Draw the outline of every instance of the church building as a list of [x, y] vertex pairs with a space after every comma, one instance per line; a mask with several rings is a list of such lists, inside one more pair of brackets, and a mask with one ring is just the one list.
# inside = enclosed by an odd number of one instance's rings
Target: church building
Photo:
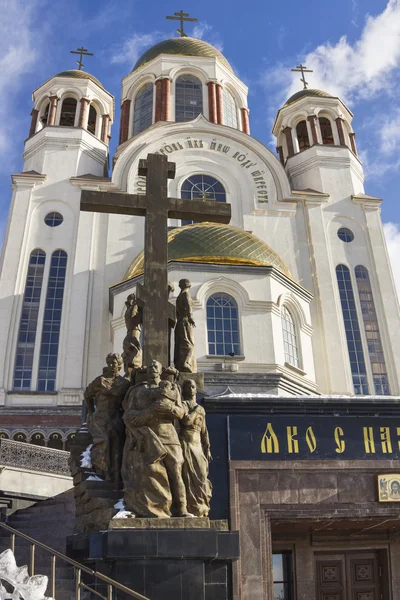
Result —
[[[80, 211], [81, 191], [146, 193], [146, 180], [139, 172], [139, 162], [152, 152], [164, 155], [177, 166], [175, 178], [168, 181], [169, 197], [210, 200], [231, 205], [232, 217], [229, 225], [168, 219], [168, 279], [175, 285], [169, 301], [175, 302], [182, 277], [191, 280], [198, 372], [205, 374], [201, 402], [206, 409], [213, 459], [210, 470], [213, 492], [211, 519], [229, 519], [230, 528], [239, 531], [240, 555], [229, 573], [229, 597], [238, 600], [395, 600], [400, 597], [400, 314], [380, 216], [382, 200], [368, 194], [352, 124], [353, 114], [341, 99], [319, 89], [301, 89], [281, 106], [271, 127], [276, 140], [276, 154], [252, 137], [247, 88], [220, 51], [204, 41], [184, 36], [162, 41], [145, 51], [122, 82], [120, 124], [114, 123], [114, 97], [97, 78], [82, 70], [67, 70], [55, 75], [34, 90], [31, 126], [24, 147], [22, 172], [12, 175], [12, 199], [0, 266], [0, 437], [66, 450], [80, 425], [83, 390], [102, 370], [108, 352], [123, 352], [125, 300], [143, 280], [144, 218], [137, 216]], [[110, 133], [120, 136], [115, 155], [109, 156]]]

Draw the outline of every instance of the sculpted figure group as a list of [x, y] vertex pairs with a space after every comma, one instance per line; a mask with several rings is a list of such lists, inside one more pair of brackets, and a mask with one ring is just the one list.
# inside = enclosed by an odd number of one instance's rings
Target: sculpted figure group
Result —
[[[88, 410], [88, 427], [93, 439], [91, 458], [96, 474], [119, 485], [123, 482], [125, 508], [138, 517], [187, 517], [192, 516], [205, 517], [209, 514], [212, 490], [208, 475], [211, 454], [204, 409], [196, 402], [196, 382], [191, 379], [185, 380], [182, 387], [178, 384], [179, 371], [173, 367], [163, 368], [161, 364], [154, 360], [145, 368], [138, 368], [135, 364], [141, 354], [138, 321], [135, 317], [140, 313], [134, 295], [130, 295], [126, 302], [128, 317], [126, 316], [128, 333], [124, 341], [124, 358], [117, 354], [109, 354], [103, 374], [95, 379], [87, 388], [84, 395]], [[182, 298], [177, 306], [177, 325], [179, 329], [180, 343], [174, 347], [177, 363], [185, 370], [195, 363], [192, 329], [194, 325], [189, 294], [190, 282], [182, 280], [180, 284]], [[125, 367], [125, 378], [119, 375], [123, 362]]]

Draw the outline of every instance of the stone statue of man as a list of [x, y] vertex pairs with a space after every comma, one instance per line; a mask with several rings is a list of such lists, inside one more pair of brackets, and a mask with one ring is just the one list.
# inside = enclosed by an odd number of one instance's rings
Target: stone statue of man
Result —
[[130, 379], [132, 371], [142, 366], [142, 350], [140, 341], [140, 337], [142, 328], [142, 310], [137, 303], [135, 294], [133, 293], [128, 296], [126, 302], [125, 301], [126, 308], [124, 317], [127, 330], [127, 334], [123, 342], [123, 358], [126, 378]]
[[174, 364], [178, 371], [193, 373], [197, 372], [197, 364], [195, 352], [194, 337], [194, 333], [195, 323], [193, 319], [192, 310], [193, 301], [190, 297], [190, 291], [191, 284], [188, 279], [181, 279], [179, 282], [180, 292], [176, 301], [176, 318], [175, 335], [174, 358]]
[[122, 418], [122, 403], [130, 383], [119, 374], [122, 366], [122, 358], [119, 354], [109, 353], [106, 358], [107, 365], [100, 376], [96, 377], [87, 387], [84, 393], [84, 397], [87, 407], [87, 423], [89, 432], [93, 439], [91, 454], [91, 461], [96, 474], [104, 479], [113, 481], [118, 484], [120, 480], [120, 475], [124, 434], [124, 424]]
[[131, 387], [124, 400], [124, 418], [127, 436], [125, 444], [122, 473], [124, 482], [124, 497], [126, 509], [141, 517], [170, 517], [171, 513], [175, 516], [188, 516], [185, 488], [182, 477], [183, 455], [177, 432], [174, 425], [174, 421], [183, 417], [187, 410], [183, 407], [178, 384], [167, 380], [161, 381], [162, 365], [154, 360], [147, 366], [147, 380]]

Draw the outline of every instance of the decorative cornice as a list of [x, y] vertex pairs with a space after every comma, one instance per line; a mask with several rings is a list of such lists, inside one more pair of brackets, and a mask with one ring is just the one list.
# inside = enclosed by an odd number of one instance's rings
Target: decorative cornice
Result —
[[[45, 148], [63, 150], [67, 147], [80, 149], [103, 166], [107, 154], [106, 145], [96, 138], [97, 143], [104, 145], [104, 149], [96, 148], [83, 139], [87, 134], [92, 140], [92, 135], [83, 129], [75, 128], [68, 131], [68, 133], [78, 132], [82, 135], [68, 136], [65, 128], [61, 128], [57, 126], [46, 126], [25, 143], [29, 146], [23, 154], [24, 162], [40, 151]], [[64, 135], [60, 138], [53, 135], [46, 135], [50, 128], [53, 133], [56, 129]]]
[[356, 204], [360, 205], [365, 210], [370, 210], [374, 211], [379, 210], [382, 202], [382, 198], [375, 197], [365, 194], [360, 194], [358, 195], [352, 196], [352, 201]]
[[[348, 149], [341, 146], [318, 146], [319, 149], [327, 150], [328, 154], [323, 155], [319, 153], [315, 154], [308, 159], [298, 164], [294, 164], [294, 159], [300, 155], [296, 154], [288, 158], [286, 167], [291, 177], [299, 176], [316, 167], [324, 167], [341, 170], [350, 168], [361, 181], [364, 181], [364, 176], [361, 164], [358, 158]], [[343, 151], [347, 150], [347, 156], [328, 156], [332, 149], [339, 149]], [[311, 149], [316, 147], [314, 145]]]
[[12, 181], [13, 186], [29, 187], [33, 187], [37, 184], [42, 184], [47, 180], [47, 175], [45, 174], [38, 173], [34, 171], [30, 171], [28, 172], [24, 172], [11, 175]]

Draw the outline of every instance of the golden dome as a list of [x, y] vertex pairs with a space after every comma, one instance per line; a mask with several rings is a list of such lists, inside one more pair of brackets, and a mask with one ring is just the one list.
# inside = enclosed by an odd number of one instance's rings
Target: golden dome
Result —
[[211, 45], [201, 40], [188, 37], [178, 37], [159, 42], [150, 48], [141, 56], [133, 67], [133, 71], [154, 59], [161, 54], [168, 54], [189, 56], [212, 57], [219, 59], [221, 63], [225, 65], [228, 69], [233, 70], [229, 63], [219, 50], [218, 50]]
[[304, 89], [297, 92], [290, 97], [286, 102], [284, 106], [286, 106], [304, 97], [308, 96], [312, 97], [316, 97], [335, 98], [332, 95], [325, 92], [321, 90], [315, 89]]
[[84, 79], [88, 79], [92, 81], [104, 89], [103, 85], [101, 83], [97, 78], [90, 74], [84, 71], [75, 69], [73, 70], [69, 70], [58, 73], [55, 77], [68, 77]]
[[[225, 264], [255, 266], [274, 266], [285, 274], [290, 277], [290, 272], [280, 258], [269, 246], [252, 234], [233, 226], [214, 223], [199, 223], [175, 228], [168, 233], [168, 262], [194, 262], [210, 264]], [[131, 264], [123, 279], [125, 281], [143, 273], [144, 259], [144, 254], [142, 251]]]

